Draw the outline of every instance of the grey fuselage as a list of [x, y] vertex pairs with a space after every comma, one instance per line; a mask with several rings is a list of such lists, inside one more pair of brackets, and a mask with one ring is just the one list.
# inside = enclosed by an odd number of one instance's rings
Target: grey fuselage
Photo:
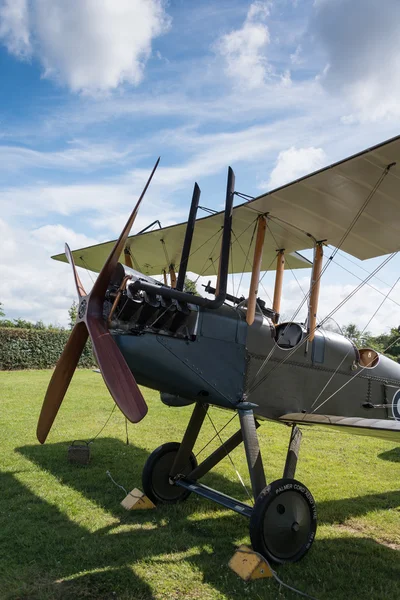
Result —
[[113, 320], [111, 330], [117, 343], [138, 383], [160, 391], [162, 399], [169, 404], [178, 406], [201, 400], [213, 405], [235, 410], [244, 399], [258, 406], [254, 409], [257, 417], [275, 420], [288, 413], [312, 412], [323, 414], [382, 419], [393, 418], [390, 406], [394, 392], [400, 387], [400, 365], [382, 355], [377, 354], [372, 367], [361, 367], [359, 350], [348, 338], [329, 331], [317, 330], [313, 342], [307, 342], [307, 333], [303, 325], [294, 323], [275, 326], [269, 318], [258, 312], [252, 326], [246, 324], [246, 308], [225, 305], [218, 309], [209, 309], [187, 304], [182, 311], [175, 312], [175, 320], [179, 317], [178, 326], [171, 326], [171, 319], [160, 326], [167, 310], [142, 299], [139, 309], [123, 320]]

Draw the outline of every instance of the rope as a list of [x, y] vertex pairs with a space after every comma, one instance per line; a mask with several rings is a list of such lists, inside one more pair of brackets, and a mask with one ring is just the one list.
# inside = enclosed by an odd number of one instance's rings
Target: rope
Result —
[[126, 445], [129, 445], [129, 441], [128, 428], [128, 420], [125, 416], [125, 422], [126, 438]]
[[[279, 585], [284, 587], [298, 594], [311, 600], [317, 600], [305, 592], [303, 592], [283, 582], [279, 577], [276, 572], [271, 566], [267, 559], [262, 555], [256, 551], [252, 549], [252, 553], [258, 556], [262, 561], [266, 563], [272, 575]], [[245, 554], [249, 553], [239, 548], [237, 551]]]
[[128, 493], [126, 489], [121, 485], [116, 482], [113, 478], [109, 470], [107, 470], [106, 473], [107, 475], [116, 486], [124, 491], [126, 497], [127, 495], [128, 497]]
[[105, 428], [110, 420], [115, 410], [117, 405], [115, 403], [106, 421], [100, 430], [88, 443], [89, 444], [93, 443], [95, 441]]

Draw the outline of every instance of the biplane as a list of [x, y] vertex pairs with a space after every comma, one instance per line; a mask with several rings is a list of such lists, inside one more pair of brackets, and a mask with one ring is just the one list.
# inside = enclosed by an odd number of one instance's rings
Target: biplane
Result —
[[[79, 300], [78, 319], [51, 378], [38, 422], [37, 437], [44, 444], [89, 335], [107, 389], [126, 418], [135, 423], [144, 418], [148, 409], [138, 384], [159, 390], [162, 403], [176, 407], [193, 404], [193, 411], [181, 442], [170, 441], [155, 449], [143, 468], [143, 491], [156, 504], [182, 502], [193, 492], [248, 518], [253, 548], [275, 564], [297, 561], [309, 551], [316, 533], [317, 517], [314, 499], [305, 485], [295, 479], [303, 426], [313, 425], [400, 442], [400, 365], [371, 348], [358, 348], [349, 338], [325, 329], [317, 317], [321, 278], [339, 249], [360, 260], [383, 256], [382, 267], [400, 250], [400, 136], [333, 165], [235, 206], [235, 173], [229, 167], [224, 211], [197, 218], [201, 189], [195, 184], [187, 223], [129, 235], [141, 203], [157, 167], [158, 160], [141, 195], [118, 240], [72, 251], [68, 247], [54, 259], [71, 263]], [[204, 485], [200, 479], [242, 442], [245, 450], [254, 501], [252, 506]], [[193, 449], [211, 405], [238, 413], [240, 428], [198, 465]], [[288, 429], [288, 452], [281, 479], [267, 483], [258, 438], [258, 426], [266, 421], [277, 421]], [[292, 270], [311, 268], [309, 292], [299, 302], [308, 307], [306, 322], [280, 319], [282, 287], [285, 265]], [[184, 290], [186, 272], [217, 277], [215, 286], [206, 285], [207, 298]], [[272, 307], [259, 297], [258, 288], [261, 274], [272, 266], [276, 273]], [[229, 273], [252, 273], [247, 298], [228, 293]], [[78, 276], [77, 265], [99, 273], [91, 292], [87, 294]], [[311, 263], [300, 253], [313, 248], [315, 258]], [[324, 266], [323, 255], [329, 244], [330, 251]], [[377, 267], [362, 284], [379, 271]]]

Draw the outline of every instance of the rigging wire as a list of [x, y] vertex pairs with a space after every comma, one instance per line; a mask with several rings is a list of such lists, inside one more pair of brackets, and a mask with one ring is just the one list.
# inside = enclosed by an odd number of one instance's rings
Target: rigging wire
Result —
[[[251, 383], [249, 386], [247, 396], [248, 397], [267, 379], [272, 372], [284, 363], [302, 346], [310, 340], [311, 332], [305, 336], [303, 340], [290, 351], [286, 354], [284, 358], [270, 369], [258, 382], [254, 383], [255, 378], [254, 376]], [[319, 327], [322, 327], [325, 322], [330, 318], [358, 291], [366, 284], [368, 280], [374, 276], [378, 272], [391, 260], [397, 255], [397, 251], [385, 259], [369, 276], [334, 309], [321, 321]], [[268, 355], [258, 373], [264, 366], [269, 359]]]
[[[207, 266], [208, 262], [210, 259], [210, 257], [208, 257], [204, 263], [202, 268], [196, 279], [194, 283], [197, 283], [199, 279], [208, 268]], [[211, 257], [218, 243], [222, 237], [222, 228], [219, 232], [219, 235], [210, 253]]]
[[[299, 227], [284, 220], [271, 214], [267, 215], [271, 221], [272, 221], [286, 231], [291, 234], [292, 234], [292, 232], [281, 224], [281, 223], [285, 223], [287, 226], [300, 232], [306, 236], [307, 237], [312, 239], [315, 245], [317, 242], [317, 240], [313, 235]], [[300, 236], [295, 235], [297, 239], [301, 240]]]
[[[245, 253], [243, 248], [238, 240], [237, 240], [240, 247], [246, 259], [245, 263], [244, 268], [241, 275], [241, 281], [244, 274], [246, 266], [246, 261], [247, 261], [252, 271], [252, 265], [248, 257], [251, 245], [253, 240], [254, 235], [253, 231], [253, 236], [251, 241], [250, 243], [249, 250], [247, 254]], [[269, 269], [275, 259], [275, 257], [272, 262], [270, 264], [267, 270], [264, 274], [259, 280], [258, 284], [262, 287], [264, 293], [268, 299], [272, 307], [272, 300], [263, 284], [262, 285], [262, 280], [265, 275]], [[239, 284], [237, 293], [238, 291], [239, 293], [240, 284]]]
[[218, 433], [215, 433], [215, 434], [201, 449], [195, 456], [196, 456], [196, 458], [211, 444], [218, 435], [238, 416], [238, 413], [235, 413], [232, 418], [227, 421], [224, 426], [220, 429]]
[[[338, 266], [348, 273], [352, 275], [357, 279], [362, 282], [362, 278], [357, 275], [339, 263], [338, 264], [337, 259], [334, 264]], [[368, 287], [369, 287], [375, 291], [385, 297], [385, 293], [383, 291], [369, 283], [367, 283]], [[400, 303], [395, 300], [394, 299], [389, 297], [388, 299], [393, 303], [400, 307]], [[387, 286], [390, 286], [382, 280], [375, 277], [373, 278], [377, 279], [383, 283]], [[368, 273], [370, 272], [366, 269], [362, 269]]]
[[[319, 276], [314, 283], [314, 287], [318, 281], [319, 282], [338, 252], [356, 224], [361, 216], [363, 212], [368, 205], [392, 167], [396, 163], [391, 163], [383, 171], [362, 205], [356, 214], [340, 240], [338, 245], [334, 249], [331, 255], [323, 267]], [[293, 322], [306, 301], [306, 297], [300, 304], [290, 321]], [[311, 296], [311, 286], [307, 296], [307, 300]]]
[[234, 271], [233, 252], [233, 243], [231, 240], [230, 247], [231, 266], [232, 286], [232, 294], [233, 296], [235, 291], [234, 280]]
[[[213, 233], [210, 237], [197, 248], [190, 253], [188, 259], [190, 258], [203, 247], [207, 244], [217, 235], [221, 233], [221, 229]], [[180, 264], [180, 262], [177, 266], [177, 270], [179, 270]]]
[[251, 495], [242, 478], [237, 468], [236, 467], [230, 454], [226, 448], [225, 444], [222, 439], [211, 417], [207, 411], [207, 416], [210, 421], [219, 440], [221, 445], [224, 449], [226, 453], [226, 454], [230, 461], [232, 466], [235, 471], [237, 476], [245, 491], [252, 504], [254, 504], [252, 495]]
[[[361, 216], [363, 212], [377, 191], [382, 182], [388, 174], [390, 169], [395, 163], [391, 163], [383, 171], [361, 207], [358, 211], [340, 240], [338, 245], [334, 250], [322, 269], [320, 274], [314, 283], [313, 286], [319, 281], [329, 266], [333, 261], [336, 255]], [[268, 362], [272, 355], [274, 348], [273, 348], [262, 364], [249, 386], [249, 395], [268, 377], [270, 373], [282, 364], [296, 351], [299, 346], [297, 346], [292, 350], [278, 364], [271, 368], [263, 378], [253, 386], [253, 384], [256, 378]], [[311, 296], [312, 287], [310, 286], [309, 292], [301, 302], [289, 322], [293, 322], [296, 317], [305, 303]], [[320, 326], [347, 302], [354, 294], [351, 294], [338, 305], [334, 311], [320, 323]], [[393, 253], [382, 265], [373, 272], [361, 285], [361, 287], [370, 280], [372, 276], [382, 268], [397, 253]], [[306, 343], [313, 332], [310, 332], [301, 343], [300, 345]], [[358, 291], [359, 287], [354, 292]]]
[[247, 255], [244, 251], [236, 235], [232, 229], [232, 232], [235, 238], [235, 240], [238, 244], [245, 256], [245, 262], [244, 266], [235, 295], [238, 296], [238, 295], [242, 281], [246, 266], [246, 262], [247, 262], [251, 247], [253, 243], [255, 232], [256, 230], [258, 217], [251, 223], [254, 223], [254, 226], [251, 239], [248, 248]]
[[85, 266], [85, 268], [94, 286], [94, 280], [91, 273], [90, 269], [89, 269], [87, 264], [83, 257], [83, 256], [78, 257], [81, 259]]
[[[353, 349], [349, 349], [349, 350], [331, 376], [311, 406], [311, 408], [314, 406], [321, 396], [338, 371], [345, 360], [349, 355]], [[364, 333], [367, 328], [375, 317], [390, 294], [393, 290], [399, 281], [400, 277], [399, 277], [392, 286], [387, 294], [373, 314], [363, 329], [361, 333]], [[313, 413], [320, 408], [330, 399], [364, 370], [368, 366], [364, 366], [351, 378], [342, 386], [332, 394], [311, 412]]]
[[[354, 261], [349, 258], [344, 251], [340, 251], [340, 257], [344, 258], [344, 259], [353, 264], [365, 272], [369, 274], [370, 272], [366, 268], [361, 265], [358, 264]], [[377, 277], [376, 278], [376, 279], [385, 285], [389, 287], [389, 284], [381, 279]], [[330, 245], [329, 244], [330, 250], [334, 248]]]
[[169, 269], [171, 265], [171, 262], [170, 262], [166, 246], [164, 239], [160, 239], [160, 241], [162, 245], [164, 252], [167, 263], [167, 268]]
[[[279, 345], [274, 345], [271, 349], [267, 356], [262, 363], [253, 378], [252, 382], [254, 382], [260, 373], [269, 361], [277, 349]], [[307, 298], [307, 295], [302, 288], [293, 270], [290, 266], [289, 262], [285, 254], [285, 259], [293, 276], [297, 283], [305, 299]], [[277, 246], [279, 245], [274, 235], [269, 227], [268, 227], [271, 234]], [[294, 320], [293, 320], [288, 322], [290, 323]]]

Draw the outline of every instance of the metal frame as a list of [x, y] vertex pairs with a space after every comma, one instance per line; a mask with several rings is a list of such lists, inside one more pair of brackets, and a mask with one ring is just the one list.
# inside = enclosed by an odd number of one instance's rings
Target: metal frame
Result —
[[235, 176], [233, 170], [229, 166], [228, 173], [224, 219], [219, 267], [216, 294], [213, 300], [187, 293], [180, 290], [156, 285], [144, 281], [138, 280], [133, 283], [130, 289], [135, 292], [141, 290], [153, 295], [158, 295], [163, 297], [201, 306], [211, 309], [216, 309], [221, 307], [226, 299], [231, 238], [232, 220], [232, 214], [234, 194]]
[[[196, 442], [208, 410], [209, 405], [198, 402], [195, 406], [170, 473], [170, 483], [186, 489], [244, 516], [251, 517], [252, 507], [221, 492], [204, 485], [198, 481], [213, 468], [233, 450], [243, 442], [245, 450], [254, 498], [257, 498], [266, 485], [266, 479], [258, 439], [257, 430], [260, 424], [255, 418], [252, 406], [248, 403], [243, 402], [238, 411], [240, 422], [240, 429], [233, 434], [227, 441], [223, 443], [187, 475], [182, 475], [182, 470], [187, 463]], [[283, 478], [294, 478], [298, 459], [302, 435], [301, 430], [293, 424], [283, 474]]]
[[196, 218], [201, 192], [197, 183], [195, 183], [192, 198], [190, 210], [186, 229], [179, 270], [176, 286], [177, 290], [183, 291], [187, 268], [195, 225]]

